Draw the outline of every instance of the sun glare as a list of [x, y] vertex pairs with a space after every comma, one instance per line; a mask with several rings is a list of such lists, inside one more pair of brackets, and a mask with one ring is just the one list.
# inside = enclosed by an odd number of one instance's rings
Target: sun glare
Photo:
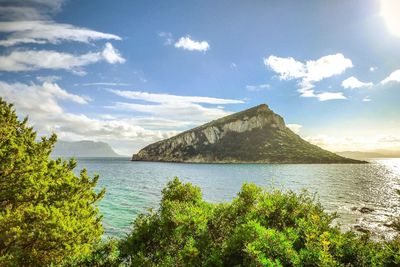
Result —
[[381, 9], [380, 11], [382, 16], [389, 31], [393, 34], [399, 37], [400, 37], [400, 1], [398, 0], [380, 0], [381, 4]]

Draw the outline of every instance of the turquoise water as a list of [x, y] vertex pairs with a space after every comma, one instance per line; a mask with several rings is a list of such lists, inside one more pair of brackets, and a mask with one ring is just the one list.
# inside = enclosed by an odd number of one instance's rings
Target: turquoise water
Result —
[[[87, 168], [90, 174], [96, 173], [100, 174], [99, 188], [105, 187], [107, 192], [100, 204], [106, 235], [119, 237], [123, 236], [131, 228], [131, 223], [138, 214], [145, 212], [150, 208], [157, 208], [161, 197], [161, 190], [172, 177], [177, 176], [182, 180], [200, 186], [204, 198], [209, 201], [216, 202], [228, 201], [235, 197], [243, 182], [253, 182], [267, 189], [273, 188], [299, 190], [306, 189], [316, 194], [326, 210], [330, 212], [336, 211], [340, 216], [340, 222], [344, 231], [355, 225], [359, 225], [372, 231], [377, 235], [389, 238], [394, 234], [390, 229], [384, 225], [391, 221], [393, 216], [400, 216], [400, 199], [395, 190], [400, 188], [400, 159], [389, 159], [371, 160], [371, 164], [318, 164], [314, 165], [292, 164], [195, 164], [132, 162], [127, 158], [79, 158], [78, 162], [79, 168]], [[356, 210], [362, 207], [374, 208], [373, 212], [366, 214]]]

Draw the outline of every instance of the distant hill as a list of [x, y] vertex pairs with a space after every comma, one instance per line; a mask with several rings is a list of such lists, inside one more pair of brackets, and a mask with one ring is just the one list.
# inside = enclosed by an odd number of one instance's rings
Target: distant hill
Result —
[[282, 117], [275, 113], [264, 104], [213, 121], [170, 138], [147, 146], [132, 156], [132, 161], [155, 161], [178, 162], [221, 163], [364, 163], [364, 162], [343, 157], [323, 149], [306, 141], [286, 127], [285, 123]]
[[361, 151], [347, 151], [337, 152], [337, 154], [342, 156], [344, 157], [348, 157], [356, 159], [362, 159], [362, 160], [374, 158], [400, 158], [400, 151], [399, 151], [377, 150], [375, 151], [365, 151], [367, 152]]
[[56, 144], [52, 152], [51, 156], [56, 157], [119, 157], [122, 155], [117, 154], [107, 143], [101, 142], [87, 141], [83, 141], [69, 142], [59, 140]]

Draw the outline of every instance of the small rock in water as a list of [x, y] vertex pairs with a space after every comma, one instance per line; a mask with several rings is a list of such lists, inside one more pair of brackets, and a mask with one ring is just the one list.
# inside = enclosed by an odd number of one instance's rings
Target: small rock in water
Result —
[[362, 213], [370, 213], [374, 211], [374, 209], [372, 208], [367, 207], [363, 207], [358, 210]]

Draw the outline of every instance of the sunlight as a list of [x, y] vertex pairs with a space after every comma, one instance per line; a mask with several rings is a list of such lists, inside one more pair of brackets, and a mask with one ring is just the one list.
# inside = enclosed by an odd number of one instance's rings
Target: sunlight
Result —
[[396, 0], [381, 0], [381, 14], [383, 17], [386, 25], [388, 29], [392, 34], [400, 37], [400, 1]]

